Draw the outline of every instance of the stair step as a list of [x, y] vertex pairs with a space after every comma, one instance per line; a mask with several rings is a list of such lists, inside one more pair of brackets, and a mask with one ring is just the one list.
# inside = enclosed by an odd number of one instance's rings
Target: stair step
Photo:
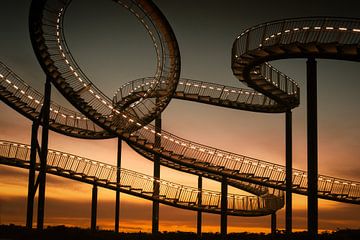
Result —
[[337, 54], [338, 52], [337, 45], [339, 45], [335, 42], [333, 43], [325, 43], [320, 45], [322, 46], [319, 46], [321, 52], [324, 53]]
[[144, 145], [147, 141], [148, 140], [141, 138], [139, 138], [135, 141], [138, 141], [136, 142], [142, 145]]
[[284, 54], [285, 52], [282, 48], [277, 45], [272, 45], [274, 46], [267, 46], [262, 48], [267, 52], [269, 52], [273, 54]]
[[171, 156], [171, 155], [173, 152], [172, 151], [164, 150], [163, 149], [162, 154], [166, 156]]
[[315, 42], [311, 42], [313, 43], [308, 43], [301, 46], [302, 50], [303, 51], [309, 54], [315, 54], [319, 53], [319, 50]]
[[250, 52], [248, 53], [252, 56], [259, 57], [265, 57], [269, 56], [269, 53], [263, 49], [259, 48], [254, 50], [253, 50]]
[[185, 94], [185, 98], [197, 100], [199, 96], [196, 94], [187, 94], [189, 93]]
[[153, 192], [151, 191], [142, 191], [142, 195], [143, 194], [153, 195]]
[[357, 50], [357, 46], [355, 45], [345, 45], [341, 46], [338, 46], [338, 50], [341, 54], [346, 55], [357, 56], [358, 54]]
[[152, 143], [145, 143], [144, 146], [148, 148], [153, 149], [153, 147], [154, 147]]
[[178, 160], [182, 158], [182, 155], [176, 154], [172, 153], [174, 154], [171, 154], [171, 157]]
[[131, 136], [130, 135], [129, 140], [132, 141], [136, 142], [139, 137], [135, 135]]
[[180, 97], [184, 97], [184, 92], [176, 91], [175, 94], [175, 96]]
[[210, 100], [210, 96], [199, 96], [199, 100], [205, 101], [209, 102]]
[[173, 198], [165, 197], [165, 200], [172, 201], [177, 201], [177, 198]]

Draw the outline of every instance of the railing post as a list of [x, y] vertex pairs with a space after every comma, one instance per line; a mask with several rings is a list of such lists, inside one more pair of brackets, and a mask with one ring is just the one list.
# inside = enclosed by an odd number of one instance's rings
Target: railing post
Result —
[[92, 198], [91, 215], [91, 231], [96, 231], [97, 213], [97, 199], [98, 191], [97, 186], [98, 185], [94, 184], [92, 190]]
[[42, 141], [40, 155], [40, 170], [38, 175], [39, 181], [38, 209], [37, 222], [37, 230], [43, 230], [44, 224], [44, 219], [45, 197], [46, 173], [47, 160], [48, 146], [49, 120], [50, 109], [51, 87], [51, 83], [49, 77], [46, 78], [44, 98], [42, 110]]
[[226, 177], [222, 177], [221, 188], [221, 228], [220, 233], [221, 231], [221, 238], [222, 240], [226, 240], [227, 238], [227, 196], [228, 192], [227, 179]]
[[202, 204], [202, 176], [198, 176], [198, 192], [199, 190], [198, 197], [198, 203], [197, 220], [197, 239], [200, 240], [202, 236], [202, 212], [201, 208]]
[[36, 162], [37, 148], [38, 142], [37, 137], [39, 125], [34, 120], [32, 126], [31, 139], [30, 160], [29, 172], [28, 183], [28, 191], [27, 206], [27, 210], [26, 227], [30, 229], [32, 228], [33, 224], [33, 215], [34, 199], [36, 190], [35, 187], [35, 170]]
[[308, 233], [310, 239], [317, 239], [318, 227], [318, 200], [317, 196], [318, 186], [318, 150], [317, 117], [317, 66], [315, 58], [311, 57], [307, 59], [307, 131], [308, 137], [307, 135], [308, 162], [307, 160], [308, 168]]
[[115, 212], [115, 232], [118, 233], [119, 231], [119, 223], [120, 217], [119, 219], [120, 203], [120, 190], [119, 192], [120, 184], [120, 174], [121, 164], [122, 146], [122, 142], [121, 138], [118, 138], [117, 153], [117, 163], [116, 176], [117, 188], [116, 193]]
[[[152, 233], [153, 235], [157, 235], [159, 231], [159, 201], [155, 200], [153, 201], [152, 216]], [[161, 147], [161, 137], [157, 135], [157, 133], [161, 133], [161, 114], [159, 114], [155, 119], [155, 143], [154, 147], [157, 148]], [[153, 176], [156, 180], [160, 178], [160, 156], [156, 154], [154, 156], [154, 169]], [[157, 199], [159, 196], [159, 182], [155, 181], [154, 182], [153, 196]]]
[[285, 215], [286, 220], [285, 227], [286, 234], [289, 235], [292, 233], [292, 114], [291, 109], [290, 109], [286, 111], [286, 144], [286, 211]]

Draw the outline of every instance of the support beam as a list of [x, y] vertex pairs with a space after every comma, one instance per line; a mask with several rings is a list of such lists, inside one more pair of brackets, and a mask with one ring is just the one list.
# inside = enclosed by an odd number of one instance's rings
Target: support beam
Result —
[[[153, 201], [152, 216], [152, 233], [153, 235], [157, 235], [159, 231], [159, 202], [155, 200]], [[161, 147], [161, 137], [156, 133], [161, 133], [161, 114], [159, 114], [155, 119], [155, 146], [153, 147], [157, 148]], [[159, 179], [160, 177], [160, 156], [156, 154], [154, 156], [154, 170], [153, 175], [155, 179]], [[153, 197], [158, 198], [159, 196], [159, 183], [156, 181], [154, 181]]]
[[226, 240], [227, 238], [227, 202], [228, 188], [227, 179], [226, 177], [222, 177], [221, 188], [221, 230], [220, 228], [221, 238], [222, 240]]
[[91, 216], [91, 231], [96, 231], [97, 213], [97, 198], [98, 192], [97, 185], [94, 184], [92, 190], [92, 199]]
[[277, 223], [276, 220], [277, 222], [276, 216], [276, 212], [275, 212], [271, 214], [271, 235], [275, 236], [276, 234]]
[[290, 109], [286, 111], [286, 196], [285, 223], [285, 231], [288, 236], [292, 233], [292, 114], [291, 109]]
[[120, 217], [119, 219], [120, 209], [120, 190], [119, 192], [120, 184], [120, 176], [121, 162], [122, 146], [122, 142], [121, 138], [118, 138], [117, 155], [117, 179], [116, 177], [117, 185], [116, 195], [115, 210], [115, 232], [118, 233], [119, 231], [119, 223]]
[[41, 140], [40, 163], [40, 170], [38, 175], [39, 181], [38, 209], [37, 220], [37, 230], [43, 230], [44, 226], [44, 220], [45, 200], [45, 196], [46, 174], [47, 159], [48, 149], [48, 144], [49, 122], [50, 107], [51, 91], [51, 84], [50, 79], [51, 78], [47, 77], [45, 85], [44, 100], [42, 109], [43, 113], [42, 118], [42, 136]]
[[38, 142], [37, 137], [39, 125], [34, 121], [32, 125], [31, 139], [30, 160], [29, 172], [28, 183], [27, 207], [26, 227], [30, 229], [32, 228], [33, 224], [33, 218], [34, 198], [36, 190], [35, 185], [35, 173], [36, 159]]
[[202, 176], [198, 176], [198, 206], [199, 208], [197, 212], [197, 239], [200, 240], [202, 236], [202, 213], [201, 209], [202, 203]]
[[308, 167], [308, 229], [309, 239], [317, 239], [318, 227], [318, 199], [317, 195], [318, 187], [318, 140], [317, 113], [317, 64], [315, 58], [308, 58], [307, 63], [307, 136], [307, 149], [308, 159], [307, 163]]

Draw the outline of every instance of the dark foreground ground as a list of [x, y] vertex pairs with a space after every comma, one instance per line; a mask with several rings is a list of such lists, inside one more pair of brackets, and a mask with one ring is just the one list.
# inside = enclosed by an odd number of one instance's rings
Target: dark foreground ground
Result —
[[[29, 230], [22, 226], [8, 225], [0, 225], [0, 240], [36, 240], [40, 239], [53, 240], [134, 240], [196, 240], [196, 233], [180, 232], [164, 232], [155, 237], [148, 233], [123, 233], [117, 234], [111, 231], [104, 230], [100, 230], [96, 232], [92, 232], [88, 229], [76, 228], [61, 226], [48, 227], [48, 228], [41, 232], [34, 230]], [[325, 232], [319, 235], [319, 240], [360, 240], [360, 229], [354, 230], [345, 229], [347, 230], [340, 230], [330, 233]], [[228, 234], [228, 240], [268, 240], [273, 239], [280, 240], [285, 239], [284, 233], [279, 233], [274, 236], [267, 234], [243, 233]], [[220, 240], [220, 235], [216, 233], [204, 233], [202, 239], [205, 240]], [[298, 233], [294, 233], [291, 237], [291, 239], [298, 240], [309, 240], [306, 236], [306, 232], [302, 232]]]

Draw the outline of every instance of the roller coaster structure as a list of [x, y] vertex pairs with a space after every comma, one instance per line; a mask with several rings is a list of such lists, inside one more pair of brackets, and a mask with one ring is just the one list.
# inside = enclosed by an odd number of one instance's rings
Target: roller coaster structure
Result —
[[[286, 190], [287, 228], [291, 233], [291, 192], [308, 195], [309, 207], [309, 235], [316, 239], [317, 229], [317, 197], [336, 201], [360, 204], [360, 183], [317, 174], [316, 58], [324, 58], [354, 61], [359, 61], [360, 19], [321, 17], [289, 19], [262, 24], [248, 29], [237, 37], [232, 47], [232, 68], [235, 76], [254, 90], [236, 88], [186, 79], [180, 79], [180, 55], [174, 33], [160, 10], [150, 1], [116, 1], [135, 15], [147, 30], [154, 44], [158, 62], [155, 76], [136, 80], [121, 87], [112, 100], [103, 94], [86, 76], [77, 65], [66, 44], [63, 26], [64, 14], [71, 1], [63, 0], [33, 0], [29, 18], [30, 36], [35, 53], [47, 77], [44, 96], [29, 86], [2, 63], [0, 73], [0, 97], [7, 104], [34, 122], [33, 133], [37, 133], [39, 125], [43, 125], [41, 146], [33, 137], [31, 147], [3, 141], [1, 149], [9, 149], [9, 154], [1, 153], [1, 163], [30, 168], [29, 193], [33, 194], [39, 184], [39, 200], [38, 227], [42, 229], [45, 194], [45, 177], [47, 172], [124, 192], [178, 207], [221, 214], [221, 234], [226, 238], [226, 215], [261, 215], [273, 213], [284, 205], [283, 191]], [[166, 107], [171, 97], [242, 110], [272, 113], [287, 112], [287, 162], [286, 167], [209, 147], [176, 136], [161, 129], [161, 113]], [[132, 171], [102, 165], [102, 169], [112, 169], [111, 178], [105, 178], [97, 172], [89, 174], [72, 167], [81, 165], [79, 161], [75, 164], [69, 159], [56, 165], [47, 146], [48, 128], [66, 135], [80, 138], [97, 139], [116, 137], [125, 141], [139, 153], [155, 162], [157, 169], [153, 177], [145, 177], [154, 188], [131, 191], [138, 187], [122, 183], [122, 176]], [[300, 90], [295, 82], [270, 65], [268, 61], [287, 58], [308, 58], [308, 172], [291, 168], [291, 110], [299, 105]], [[159, 164], [222, 182], [222, 192], [217, 205], [206, 201], [202, 190], [191, 190], [186, 202], [179, 193], [172, 198], [162, 193], [165, 180], [159, 179]], [[81, 113], [77, 113], [50, 102], [51, 82]], [[253, 198], [227, 195], [227, 185], [231, 185], [255, 194]], [[248, 208], [231, 205], [230, 196], [245, 202], [248, 207], [255, 201], [256, 208]], [[28, 151], [22, 155], [10, 155], [13, 150]], [[35, 169], [39, 170], [38, 183], [34, 183]], [[187, 187], [171, 183], [179, 189], [192, 189]], [[132, 172], [135, 177], [146, 175]], [[38, 151], [40, 164], [36, 165]], [[155, 127], [149, 123], [155, 119]], [[53, 159], [48, 164], [47, 159]]]

